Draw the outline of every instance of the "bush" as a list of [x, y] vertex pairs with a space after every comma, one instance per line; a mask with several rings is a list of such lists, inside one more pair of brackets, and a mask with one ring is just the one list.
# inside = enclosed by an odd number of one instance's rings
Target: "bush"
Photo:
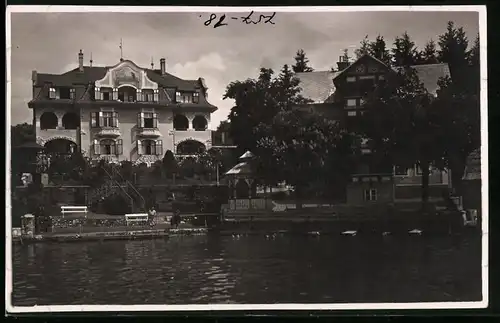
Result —
[[132, 212], [130, 205], [130, 201], [120, 195], [114, 195], [104, 200], [103, 207], [104, 210], [106, 214], [113, 215], [124, 215], [124, 214]]

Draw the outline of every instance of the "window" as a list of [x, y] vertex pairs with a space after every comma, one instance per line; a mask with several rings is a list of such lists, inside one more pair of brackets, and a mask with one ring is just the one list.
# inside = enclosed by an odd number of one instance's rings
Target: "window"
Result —
[[176, 94], [176, 102], [181, 103], [193, 103], [193, 93], [181, 92], [177, 91]]
[[75, 90], [76, 89], [72, 88], [70, 90], [70, 99], [75, 99]]
[[385, 79], [384, 75], [379, 75], [378, 78], [378, 80], [385, 80]]
[[346, 80], [346, 81], [350, 83], [355, 82], [356, 82], [356, 77], [354, 76], [349, 76], [351, 77], [347, 77]]
[[157, 122], [157, 114], [152, 112], [143, 112], [138, 114], [138, 127], [141, 128], [151, 129], [156, 128], [158, 127]]
[[373, 75], [365, 75], [363, 76], [359, 76], [360, 80], [375, 80], [375, 76]]
[[162, 140], [151, 140], [148, 139], [144, 140], [138, 140], [137, 143], [137, 150], [139, 155], [156, 155], [161, 156], [163, 155]]
[[356, 111], [348, 111], [347, 114], [349, 117], [356, 116]]
[[127, 86], [125, 86], [118, 89], [117, 88], [118, 94], [118, 100], [122, 101], [123, 102], [135, 102], [137, 97], [137, 90], [134, 88]]
[[357, 99], [347, 99], [346, 101], [346, 105], [349, 107], [356, 107], [357, 105]]
[[100, 144], [100, 154], [103, 155], [114, 155], [116, 152], [116, 145], [114, 141], [115, 140], [106, 139], [105, 140], [101, 140], [99, 144]]
[[52, 99], [56, 99], [56, 89], [51, 87], [50, 89], [49, 87], [49, 98]]
[[153, 90], [143, 90], [143, 96], [142, 101], [147, 102], [154, 102], [154, 94]]
[[197, 92], [196, 91], [193, 95], [193, 103], [199, 103], [199, 93]]
[[66, 87], [62, 87], [60, 88], [59, 89], [59, 95], [60, 99], [70, 99], [70, 88]]
[[94, 128], [99, 127], [103, 127], [118, 128], [118, 113], [114, 112], [105, 111], [103, 112], [92, 112], [91, 115], [91, 127]]
[[365, 201], [376, 201], [377, 199], [377, 190], [375, 189], [368, 189], [364, 191], [364, 197]]
[[112, 100], [112, 96], [113, 90], [109, 88], [102, 88], [101, 91], [101, 99], [107, 101], [108, 101]]
[[395, 166], [394, 169], [394, 173], [395, 175], [406, 176], [408, 175], [408, 169], [405, 167], [399, 166]]

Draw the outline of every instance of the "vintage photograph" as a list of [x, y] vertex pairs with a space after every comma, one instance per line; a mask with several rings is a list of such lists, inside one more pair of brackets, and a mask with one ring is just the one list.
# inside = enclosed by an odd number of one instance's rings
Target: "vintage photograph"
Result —
[[7, 11], [7, 118], [9, 125], [7, 179], [6, 286], [8, 311], [18, 312], [98, 309], [102, 311], [125, 308], [200, 309], [242, 309], [296, 304], [296, 309], [388, 308], [422, 308], [485, 307], [487, 303], [487, 207], [486, 49], [486, 7], [374, 7], [276, 8], [102, 7], [12, 6]]

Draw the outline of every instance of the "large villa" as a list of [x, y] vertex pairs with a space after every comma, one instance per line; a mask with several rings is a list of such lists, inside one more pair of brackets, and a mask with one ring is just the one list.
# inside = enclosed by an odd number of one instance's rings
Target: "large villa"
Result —
[[195, 80], [185, 80], [168, 73], [165, 58], [160, 59], [160, 68], [142, 68], [131, 61], [122, 59], [114, 66], [100, 67], [84, 64], [84, 54], [81, 50], [78, 54], [78, 67], [63, 74], [32, 73], [33, 89], [33, 99], [28, 103], [33, 112], [33, 122], [35, 126], [37, 143], [44, 146], [48, 152], [71, 152], [78, 149], [85, 155], [95, 160], [102, 159], [113, 161], [127, 161], [150, 164], [163, 157], [166, 151], [170, 150], [179, 156], [192, 155], [210, 148], [211, 143], [210, 116], [218, 109], [207, 101], [208, 89], [202, 76]]

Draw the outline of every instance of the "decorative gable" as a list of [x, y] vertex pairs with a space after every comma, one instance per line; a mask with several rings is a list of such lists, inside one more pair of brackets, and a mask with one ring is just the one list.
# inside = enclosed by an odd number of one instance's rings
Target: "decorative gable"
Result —
[[100, 87], [117, 88], [123, 86], [129, 86], [133, 87], [137, 89], [148, 89], [157, 90], [159, 85], [148, 78], [146, 70], [139, 67], [130, 61], [123, 61], [113, 67], [109, 68], [105, 76], [100, 80], [96, 81], [96, 87]]

